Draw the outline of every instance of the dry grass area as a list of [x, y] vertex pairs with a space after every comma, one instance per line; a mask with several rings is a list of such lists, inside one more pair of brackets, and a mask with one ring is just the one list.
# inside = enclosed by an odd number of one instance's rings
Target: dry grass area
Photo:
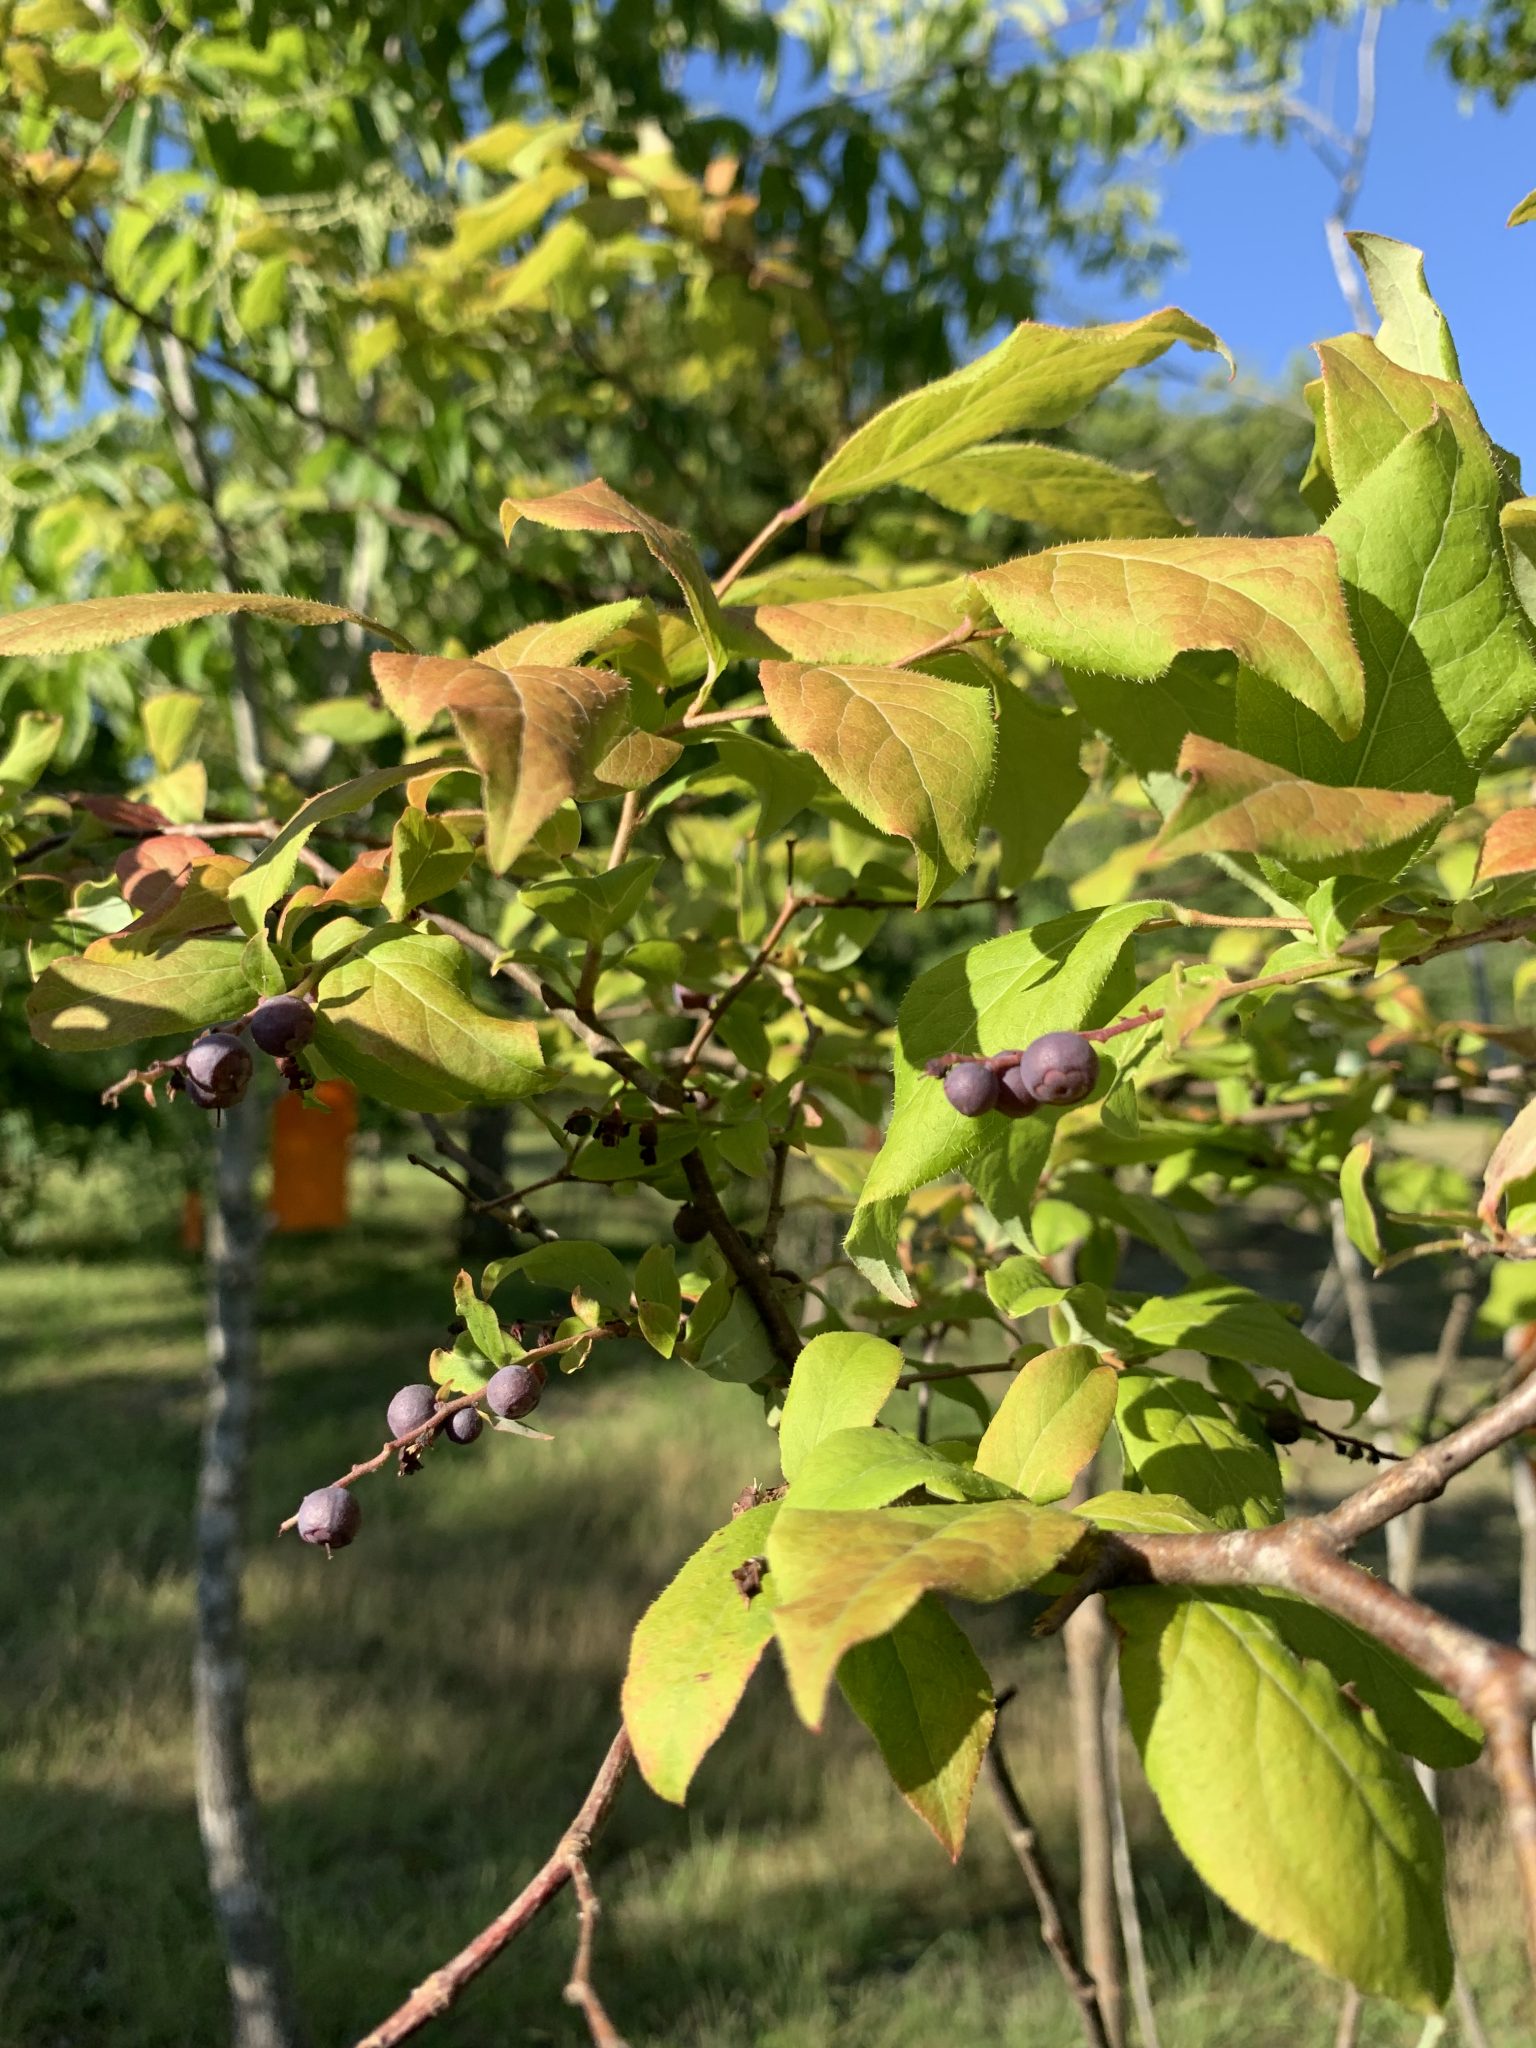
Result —
[[[486, 1437], [470, 1452], [438, 1454], [414, 1482], [371, 1481], [360, 1542], [334, 1562], [265, 1537], [298, 1498], [377, 1440], [384, 1401], [422, 1366], [445, 1321], [452, 1198], [434, 1182], [365, 1175], [360, 1220], [336, 1241], [279, 1241], [272, 1249], [249, 1592], [257, 1773], [313, 2042], [343, 2048], [502, 1903], [546, 1849], [579, 1797], [612, 1725], [627, 1628], [659, 1584], [774, 1454], [753, 1397], [613, 1346], [545, 1400], [550, 1446]], [[224, 2036], [221, 1980], [203, 1895], [188, 1769], [189, 1534], [201, 1345], [200, 1285], [166, 1218], [133, 1248], [88, 1255], [82, 1189], [70, 1209], [0, 1272], [0, 1434], [7, 1452], [0, 1602], [3, 1611], [0, 2048], [208, 2048]], [[1076, 2032], [992, 1813], [980, 1804], [966, 1854], [954, 1872], [893, 1795], [863, 1734], [845, 1713], [814, 1739], [792, 1721], [775, 1672], [766, 1669], [681, 1813], [632, 1784], [596, 1860], [604, 1899], [599, 1978], [633, 2048], [1073, 2048]], [[1202, 1893], [1163, 1832], [1131, 1758], [1126, 1774], [1165, 2048], [1327, 2048], [1338, 1991], [1232, 1920]], [[1497, 2048], [1536, 2045], [1515, 1948], [1508, 1872], [1485, 1786], [1469, 1772], [1449, 1787], [1457, 1929]], [[1057, 1650], [1030, 1645], [1016, 1611], [977, 1616], [977, 1639], [999, 1683], [1019, 1682], [1009, 1750], [1060, 1869], [1072, 1870], [1069, 1771]], [[560, 1998], [572, 1927], [559, 1909], [429, 2037], [441, 2048], [580, 2043], [585, 2035]], [[1426, 1588], [1509, 1615], [1513, 1540], [1497, 1474], [1456, 1489], [1431, 1528]], [[1365, 2043], [1416, 2043], [1421, 2023], [1372, 2005]], [[1300, 1475], [1321, 1490], [1342, 1474], [1315, 1460]], [[1403, 1328], [1421, 1345], [1431, 1321], [1409, 1303]]]

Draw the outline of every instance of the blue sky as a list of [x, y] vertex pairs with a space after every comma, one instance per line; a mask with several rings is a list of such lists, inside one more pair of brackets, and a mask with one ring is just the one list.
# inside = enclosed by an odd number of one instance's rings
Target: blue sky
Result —
[[[1421, 0], [1406, 0], [1386, 11], [1379, 46], [1377, 115], [1368, 168], [1351, 224], [1413, 242], [1426, 253], [1429, 281], [1453, 325], [1466, 381], [1492, 435], [1536, 466], [1536, 224], [1509, 231], [1502, 225], [1514, 204], [1536, 185], [1536, 86], [1502, 115], [1482, 104], [1470, 112], [1429, 49], [1446, 16]], [[1220, 136], [1203, 139], [1171, 163], [1147, 160], [1133, 167], [1162, 197], [1162, 222], [1186, 252], [1148, 301], [1099, 278], [1064, 277], [1044, 316], [1069, 321], [1123, 317], [1172, 300], [1223, 334], [1245, 379], [1278, 380], [1314, 341], [1351, 325], [1328, 255], [1323, 224], [1333, 200], [1333, 181], [1303, 140], [1280, 145]], [[1353, 27], [1321, 30], [1306, 59], [1307, 100], [1345, 130], [1353, 125], [1355, 32]], [[746, 112], [756, 82], [695, 59], [689, 66], [692, 91], [734, 111]], [[777, 98], [780, 114], [795, 104], [805, 85], [790, 60]]]
[[[1512, 206], [1536, 185], [1536, 88], [1502, 114], [1483, 106], [1466, 113], [1455, 86], [1430, 58], [1430, 45], [1444, 18], [1421, 4], [1386, 11], [1379, 50], [1377, 115], [1367, 173], [1351, 224], [1410, 241], [1424, 250], [1430, 284], [1453, 326], [1465, 380], [1490, 432], [1536, 470], [1536, 223], [1510, 231], [1503, 224]], [[1277, 377], [1306, 344], [1350, 325], [1326, 248], [1322, 225], [1333, 199], [1333, 182], [1304, 141], [1279, 146], [1215, 136], [1154, 173], [1165, 222], [1187, 253], [1160, 291], [1221, 332], [1246, 375]], [[1353, 35], [1327, 31], [1307, 64], [1314, 104], [1327, 107], [1318, 90], [1331, 69], [1338, 83], [1333, 118], [1343, 127], [1353, 122]], [[1133, 302], [1099, 279], [1069, 287], [1073, 318], [1134, 311]]]

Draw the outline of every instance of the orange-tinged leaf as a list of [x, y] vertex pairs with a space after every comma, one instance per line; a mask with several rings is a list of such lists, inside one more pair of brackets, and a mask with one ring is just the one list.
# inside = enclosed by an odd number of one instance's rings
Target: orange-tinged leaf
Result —
[[812, 755], [844, 797], [881, 830], [910, 841], [918, 854], [920, 907], [971, 863], [993, 773], [996, 738], [989, 692], [914, 671], [859, 666], [819, 667], [766, 663], [759, 675], [773, 718], [791, 744]]
[[900, 664], [957, 629], [968, 616], [977, 623], [987, 612], [965, 579], [954, 579], [936, 586], [762, 605], [753, 614], [754, 625], [788, 657], [803, 662], [859, 662]]
[[508, 540], [520, 518], [561, 531], [584, 531], [637, 536], [676, 580], [709, 655], [711, 677], [725, 665], [727, 657], [723, 615], [691, 539], [632, 504], [599, 478], [583, 486], [541, 497], [507, 497], [500, 508], [503, 533]]
[[1042, 551], [979, 574], [974, 579], [999, 619], [1024, 645], [1072, 667], [1150, 681], [1186, 650], [1225, 650], [1314, 711], [1341, 737], [1358, 731], [1364, 704], [1364, 675], [1351, 632], [1332, 544], [1322, 536], [1264, 539], [1189, 536], [1175, 539], [1076, 543]]
[[199, 837], [183, 833], [156, 834], [137, 842], [119, 855], [113, 866], [125, 899], [141, 915], [170, 902], [177, 892], [178, 878], [186, 875], [195, 859], [213, 857], [216, 848]]
[[[153, 950], [171, 938], [188, 934], [217, 932], [235, 925], [236, 917], [228, 902], [229, 887], [247, 869], [248, 861], [228, 854], [212, 854], [208, 859], [200, 860], [170, 881], [169, 893], [158, 896], [136, 919], [112, 936], [119, 950]], [[85, 950], [88, 958], [102, 941], [96, 941]]]
[[1536, 807], [1522, 806], [1505, 813], [1493, 821], [1482, 843], [1476, 871], [1476, 881], [1480, 883], [1505, 877], [1536, 872]]
[[543, 823], [578, 789], [615, 740], [630, 686], [624, 676], [599, 670], [521, 665], [504, 671], [471, 661], [379, 654], [372, 668], [385, 703], [410, 731], [419, 731], [446, 708], [485, 787], [486, 855], [496, 873], [506, 870]]
[[390, 628], [349, 608], [283, 595], [219, 592], [188, 593], [156, 592], [85, 600], [65, 605], [37, 607], [0, 618], [0, 656], [69, 654], [115, 645], [209, 617], [239, 614], [262, 616], [293, 625], [355, 624], [401, 647], [407, 644]]
[[1191, 786], [1165, 824], [1151, 852], [1157, 863], [1190, 854], [1220, 851], [1270, 854], [1302, 874], [1335, 872], [1348, 860], [1371, 863], [1372, 872], [1454, 808], [1449, 798], [1426, 792], [1333, 787], [1304, 781], [1294, 773], [1191, 733], [1181, 749], [1179, 768]]
[[1499, 1140], [1485, 1170], [1482, 1196], [1478, 1208], [1478, 1215], [1491, 1227], [1495, 1225], [1499, 1207], [1506, 1188], [1536, 1172], [1536, 1099], [1525, 1105]]

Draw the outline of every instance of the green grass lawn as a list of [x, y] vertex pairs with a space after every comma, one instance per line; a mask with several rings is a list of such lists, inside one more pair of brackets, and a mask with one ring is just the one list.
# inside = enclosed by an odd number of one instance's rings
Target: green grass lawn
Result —
[[[275, 1241], [270, 1254], [248, 1599], [257, 1779], [305, 2011], [316, 2048], [344, 2048], [498, 1909], [544, 1856], [579, 1799], [612, 1729], [628, 1627], [748, 1478], [777, 1472], [754, 1398], [614, 1345], [545, 1397], [546, 1446], [485, 1435], [471, 1451], [434, 1453], [417, 1479], [366, 1481], [361, 1539], [333, 1561], [269, 1535], [301, 1495], [377, 1444], [389, 1393], [423, 1371], [449, 1313], [453, 1196], [407, 1170], [359, 1174], [359, 1220], [337, 1239]], [[72, 1187], [73, 1205], [0, 1270], [0, 1439], [4, 1445], [3, 1608], [0, 2048], [207, 2048], [225, 2035], [222, 1980], [203, 1890], [188, 1756], [189, 1538], [202, 1346], [200, 1274], [155, 1210], [135, 1248], [86, 1249], [91, 1190]], [[686, 1813], [630, 1784], [593, 1862], [604, 1900], [598, 1980], [632, 2048], [1072, 2048], [1075, 2019], [1042, 1952], [1024, 1889], [984, 1799], [955, 1871], [894, 1795], [864, 1734], [840, 1707], [815, 1739], [792, 1719], [775, 1670], [764, 1668], [736, 1724], [704, 1765]], [[1211, 1904], [1166, 1839], [1130, 1757], [1127, 1778], [1165, 2048], [1284, 2048], [1332, 2042], [1338, 1990]], [[1497, 2048], [1536, 2044], [1519, 1968], [1509, 1873], [1487, 1786], [1467, 1772], [1448, 1788], [1459, 1936]], [[975, 1633], [997, 1681], [1021, 1686], [1007, 1717], [1009, 1753], [1061, 1871], [1072, 1872], [1069, 1768], [1058, 1648], [1028, 1644], [1017, 1613], [980, 1614]], [[444, 2048], [585, 2041], [561, 1994], [573, 1931], [562, 1903], [426, 2037]], [[1433, 1594], [1454, 1583], [1447, 1540], [1478, 1556], [1508, 1598], [1509, 1521], [1494, 1478], [1457, 1491], [1430, 1536]], [[1417, 2042], [1419, 2022], [1373, 2005], [1361, 2039], [1373, 2044]], [[613, 1210], [636, 1242], [654, 1225]]]

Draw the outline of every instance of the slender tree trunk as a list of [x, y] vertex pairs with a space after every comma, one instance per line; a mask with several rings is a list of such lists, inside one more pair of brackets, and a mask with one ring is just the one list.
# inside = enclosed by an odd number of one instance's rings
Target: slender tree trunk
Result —
[[1114, 1880], [1110, 1782], [1102, 1712], [1107, 1644], [1107, 1624], [1101, 1601], [1092, 1598], [1076, 1610], [1064, 1627], [1076, 1774], [1080, 1854], [1080, 1912], [1084, 1964], [1097, 1989], [1104, 2030], [1112, 2048], [1125, 2048], [1124, 1993]]
[[[507, 1159], [512, 1113], [507, 1105], [476, 1104], [468, 1110], [464, 1135], [466, 1148], [479, 1171], [470, 1175], [472, 1185], [496, 1189], [508, 1185]], [[508, 1249], [508, 1226], [503, 1214], [476, 1210], [466, 1202], [460, 1216], [458, 1231], [458, 1254], [461, 1264], [474, 1267], [498, 1256]]]
[[196, 1800], [213, 1906], [225, 1952], [232, 2013], [231, 2048], [294, 2048], [298, 2035], [280, 1926], [266, 1886], [263, 1850], [248, 1754], [246, 1681], [241, 1626], [242, 1517], [257, 1367], [257, 1302], [263, 1222], [252, 1195], [263, 1125], [262, 1106], [254, 1093], [226, 1114], [216, 1137], [207, 1248], [209, 1376], [196, 1507], [197, 1631], [193, 1669]]
[[1123, 1719], [1123, 1697], [1117, 1664], [1110, 1663], [1103, 1705], [1103, 1736], [1107, 1770], [1113, 1875], [1130, 1999], [1142, 2048], [1161, 2048], [1136, 1890], [1120, 1767], [1120, 1738]]

